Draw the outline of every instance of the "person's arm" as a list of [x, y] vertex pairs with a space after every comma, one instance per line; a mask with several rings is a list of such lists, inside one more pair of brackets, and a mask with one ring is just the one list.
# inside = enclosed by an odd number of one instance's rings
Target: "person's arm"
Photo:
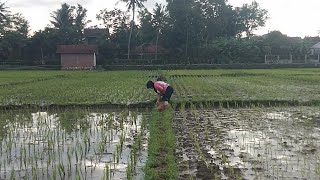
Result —
[[158, 92], [157, 94], [157, 106], [159, 104], [161, 99], [161, 96]]
[[164, 88], [161, 86], [157, 86], [157, 90], [162, 94], [164, 94]]

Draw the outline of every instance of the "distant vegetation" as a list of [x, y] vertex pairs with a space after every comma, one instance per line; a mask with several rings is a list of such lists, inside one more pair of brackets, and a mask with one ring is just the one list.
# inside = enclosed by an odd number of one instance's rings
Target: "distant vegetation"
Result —
[[[97, 16], [105, 28], [105, 34], [98, 37], [95, 42], [99, 47], [98, 64], [102, 65], [110, 63], [117, 63], [119, 59], [142, 59], [134, 50], [143, 44], [150, 44], [165, 49], [167, 53], [154, 53], [142, 58], [156, 60], [166, 59], [166, 62], [174, 61], [178, 59], [180, 63], [190, 61], [194, 62], [207, 60], [213, 63], [263, 63], [265, 54], [281, 55], [286, 56], [292, 55], [299, 59], [303, 59], [304, 55], [308, 53], [310, 46], [320, 41], [320, 37], [289, 37], [278, 31], [274, 31], [262, 36], [254, 36], [254, 30], [264, 26], [268, 18], [268, 12], [256, 2], [245, 4], [241, 7], [234, 7], [225, 0], [186, 0], [182, 2], [178, 1], [168, 0], [166, 5], [157, 4], [152, 10], [147, 10], [144, 6], [145, 0], [134, 1], [124, 0], [129, 11], [117, 9], [102, 9]], [[85, 43], [84, 29], [90, 21], [87, 17], [87, 9], [81, 5], [71, 6], [65, 3], [58, 9], [52, 12], [48, 27], [33, 33], [30, 32], [28, 21], [20, 14], [13, 14], [4, 3], [0, 3], [0, 62], [4, 64], [37, 65], [37, 64], [60, 65], [59, 57], [56, 53], [56, 45], [63, 44], [81, 44]], [[138, 20], [134, 20], [135, 12], [138, 12]]]

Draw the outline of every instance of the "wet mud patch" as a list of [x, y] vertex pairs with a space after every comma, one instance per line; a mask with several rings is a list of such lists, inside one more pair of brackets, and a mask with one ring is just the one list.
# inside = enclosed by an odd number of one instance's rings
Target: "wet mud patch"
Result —
[[179, 179], [290, 179], [320, 179], [320, 126], [319, 122], [320, 116], [320, 107], [268, 107], [270, 108], [238, 109], [192, 109], [176, 111], [174, 125], [176, 136], [176, 155], [178, 163], [179, 173]]

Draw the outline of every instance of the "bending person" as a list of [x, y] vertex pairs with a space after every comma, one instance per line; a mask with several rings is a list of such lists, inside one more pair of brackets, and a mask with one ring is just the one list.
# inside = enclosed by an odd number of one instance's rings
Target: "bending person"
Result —
[[153, 88], [154, 90], [157, 94], [157, 102], [158, 110], [160, 111], [164, 111], [170, 104], [170, 99], [174, 91], [174, 89], [167, 83], [163, 81], [158, 81], [152, 82], [154, 81], [148, 81], [147, 84], [147, 88], [149, 89]]

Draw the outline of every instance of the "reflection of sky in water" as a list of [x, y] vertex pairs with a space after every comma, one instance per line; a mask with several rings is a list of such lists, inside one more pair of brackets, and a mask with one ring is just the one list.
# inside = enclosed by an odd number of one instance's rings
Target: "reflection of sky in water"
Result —
[[[143, 115], [140, 113], [126, 112], [100, 113], [74, 112], [66, 112], [69, 116], [64, 117], [61, 113], [48, 114], [47, 112], [40, 112], [36, 113], [32, 113], [29, 119], [22, 123], [20, 122], [24, 115], [18, 115], [6, 125], [9, 129], [9, 133], [1, 143], [2, 153], [0, 160], [2, 167], [0, 165], [0, 179], [4, 178], [5, 172], [7, 176], [11, 173], [11, 166], [21, 175], [27, 173], [26, 177], [32, 177], [32, 169], [36, 163], [36, 167], [40, 172], [39, 177], [45, 169], [45, 173], [52, 177], [53, 167], [59, 167], [62, 163], [68, 171], [67, 174], [74, 178], [77, 170], [84, 172], [86, 177], [90, 176], [90, 179], [100, 179], [103, 175], [106, 164], [112, 172], [112, 177], [118, 179], [125, 179], [127, 164], [130, 160], [130, 154], [135, 137], [141, 132], [141, 127]], [[146, 160], [147, 154], [147, 139], [150, 133], [143, 132], [143, 150], [137, 158], [137, 177], [142, 177], [142, 168]], [[121, 136], [123, 136], [123, 147], [117, 163], [117, 145], [119, 150]], [[12, 141], [11, 156], [11, 160], [7, 158], [7, 147]], [[69, 169], [69, 162], [71, 162], [71, 169]], [[23, 162], [25, 157], [27, 157], [27, 161]], [[7, 167], [5, 170], [3, 163]], [[98, 150], [102, 147], [103, 151]], [[68, 160], [68, 152], [70, 156]], [[48, 166], [48, 162], [51, 162]]]

